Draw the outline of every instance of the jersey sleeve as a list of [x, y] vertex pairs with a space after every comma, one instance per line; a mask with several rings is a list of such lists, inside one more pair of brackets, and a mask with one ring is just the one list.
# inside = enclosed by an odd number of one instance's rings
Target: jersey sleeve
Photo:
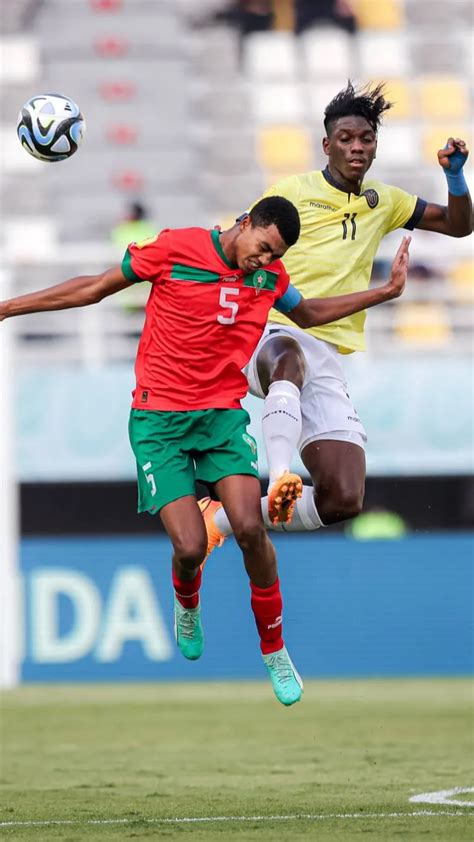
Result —
[[275, 300], [273, 307], [278, 311], [285, 314], [290, 312], [299, 304], [303, 297], [301, 294], [290, 282], [286, 290], [279, 298]]
[[131, 282], [156, 281], [169, 256], [170, 248], [171, 233], [168, 228], [154, 236], [138, 242], [130, 243], [123, 258], [121, 268], [126, 279]]
[[413, 231], [423, 215], [426, 206], [426, 202], [414, 195], [407, 193], [399, 188], [394, 187], [390, 187], [391, 206], [391, 210], [386, 229], [386, 233], [401, 228], [405, 228]]

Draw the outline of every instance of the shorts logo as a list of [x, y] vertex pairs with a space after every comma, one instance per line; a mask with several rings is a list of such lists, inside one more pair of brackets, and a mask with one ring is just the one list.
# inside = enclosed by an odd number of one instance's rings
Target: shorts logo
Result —
[[265, 285], [267, 278], [267, 274], [264, 269], [254, 273], [253, 281], [255, 287], [256, 295], [258, 295], [260, 291]]
[[367, 189], [362, 195], [365, 197], [369, 208], [374, 209], [378, 205], [379, 201], [379, 196], [376, 190], [372, 189]]
[[250, 448], [252, 452], [252, 454], [256, 455], [257, 451], [257, 446], [255, 440], [250, 436], [246, 433], [243, 433], [242, 436], [243, 440], [247, 443]]

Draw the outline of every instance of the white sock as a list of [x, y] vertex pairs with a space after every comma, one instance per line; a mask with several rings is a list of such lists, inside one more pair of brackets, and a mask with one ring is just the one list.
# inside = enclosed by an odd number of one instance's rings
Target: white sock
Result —
[[[302, 496], [297, 501], [293, 514], [292, 520], [290, 524], [272, 524], [269, 518], [268, 511], [268, 497], [263, 497], [261, 501], [263, 519], [267, 529], [280, 532], [292, 532], [313, 531], [321, 527], [324, 527], [317, 510], [314, 499], [314, 491], [312, 486], [303, 486]], [[223, 507], [217, 511], [215, 518], [215, 523], [224, 536], [232, 535], [232, 529]]]
[[268, 497], [262, 498], [262, 513], [265, 525], [269, 530], [281, 532], [294, 532], [313, 531], [324, 526], [318, 513], [314, 499], [314, 490], [312, 486], [303, 486], [302, 496], [297, 500], [291, 522], [282, 524], [272, 524], [269, 518], [268, 511]]
[[300, 395], [300, 391], [296, 385], [285, 379], [271, 384], [267, 396], [264, 401], [262, 417], [262, 430], [267, 456], [269, 475], [269, 485], [283, 473], [289, 470], [290, 463], [300, 437], [302, 425]]

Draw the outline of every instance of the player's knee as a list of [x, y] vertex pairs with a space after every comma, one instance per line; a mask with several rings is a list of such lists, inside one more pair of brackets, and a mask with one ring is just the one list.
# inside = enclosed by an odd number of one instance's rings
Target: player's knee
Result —
[[295, 384], [298, 388], [302, 389], [306, 372], [306, 364], [304, 354], [300, 346], [292, 337], [277, 335], [269, 342], [264, 345], [257, 359], [257, 367], [259, 378], [265, 393], [271, 384], [280, 380], [286, 380]]
[[259, 547], [263, 547], [267, 539], [265, 527], [262, 520], [253, 517], [242, 521], [236, 528], [234, 525], [234, 536], [242, 551], [245, 552], [254, 550], [258, 551]]
[[207, 543], [205, 539], [198, 538], [193, 536], [174, 540], [173, 544], [175, 560], [186, 570], [192, 570], [200, 566], [205, 556], [207, 549]]
[[325, 525], [351, 519], [355, 517], [362, 511], [364, 491], [346, 486], [340, 486], [327, 496], [318, 497], [317, 507], [322, 520]]

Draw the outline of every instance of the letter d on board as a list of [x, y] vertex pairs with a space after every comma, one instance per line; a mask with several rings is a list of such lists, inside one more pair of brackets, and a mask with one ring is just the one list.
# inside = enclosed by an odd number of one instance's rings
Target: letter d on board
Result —
[[[84, 574], [60, 568], [48, 568], [34, 573], [31, 579], [31, 618], [32, 658], [38, 663], [65, 663], [75, 661], [88, 654], [94, 645], [100, 621], [101, 603], [100, 596], [93, 582]], [[71, 628], [63, 635], [60, 630], [59, 601], [62, 595], [71, 602], [73, 610], [73, 620]]]

